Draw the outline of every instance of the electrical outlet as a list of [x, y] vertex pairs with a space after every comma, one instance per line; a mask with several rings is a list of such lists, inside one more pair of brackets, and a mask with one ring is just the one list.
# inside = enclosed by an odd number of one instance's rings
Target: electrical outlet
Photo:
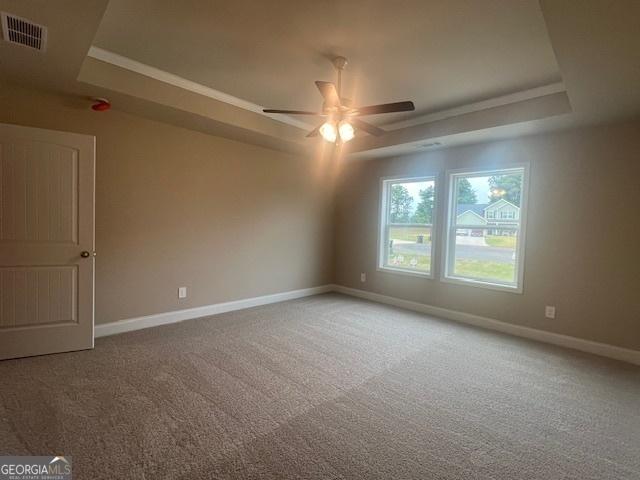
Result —
[[556, 311], [556, 307], [554, 306], [546, 306], [545, 309], [545, 317], [551, 319], [555, 319]]
[[362, 283], [366, 282], [366, 273], [362, 272], [360, 276], [360, 280]]
[[182, 299], [187, 297], [187, 287], [179, 287], [178, 292], [178, 298]]

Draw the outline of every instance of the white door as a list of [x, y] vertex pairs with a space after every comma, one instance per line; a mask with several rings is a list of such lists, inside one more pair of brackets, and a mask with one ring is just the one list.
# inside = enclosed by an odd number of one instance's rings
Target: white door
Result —
[[70, 133], [0, 124], [0, 359], [20, 357], [93, 348], [94, 298], [94, 196], [95, 137]]

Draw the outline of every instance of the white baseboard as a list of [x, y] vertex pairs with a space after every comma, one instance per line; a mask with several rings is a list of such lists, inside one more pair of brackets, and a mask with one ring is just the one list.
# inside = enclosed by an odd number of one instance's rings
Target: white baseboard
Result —
[[162, 313], [149, 315], [103, 324], [95, 325], [94, 334], [95, 338], [173, 323], [196, 318], [263, 305], [275, 303], [333, 291], [333, 285], [325, 285], [321, 286], [290, 291], [210, 305]]
[[153, 327], [206, 316], [315, 295], [333, 291], [438, 317], [547, 343], [578, 350], [635, 364], [640, 366], [640, 351], [633, 350], [569, 336], [512, 324], [485, 317], [439, 307], [334, 284], [302, 289], [192, 308], [138, 317], [95, 326], [95, 338], [102, 337], [130, 331]]
[[394, 297], [338, 285], [332, 285], [333, 291], [381, 303], [387, 304], [430, 315], [505, 333], [594, 354], [635, 364], [640, 366], [640, 351], [633, 350], [565, 335], [549, 332], [512, 324], [485, 317], [401, 299]]

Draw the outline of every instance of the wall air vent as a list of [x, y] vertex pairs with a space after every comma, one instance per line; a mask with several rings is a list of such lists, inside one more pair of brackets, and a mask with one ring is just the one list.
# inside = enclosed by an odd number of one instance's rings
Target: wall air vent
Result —
[[46, 51], [47, 35], [47, 27], [36, 24], [26, 19], [10, 14], [4, 12], [0, 12], [2, 27], [3, 39], [7, 42], [24, 46], [40, 51]]

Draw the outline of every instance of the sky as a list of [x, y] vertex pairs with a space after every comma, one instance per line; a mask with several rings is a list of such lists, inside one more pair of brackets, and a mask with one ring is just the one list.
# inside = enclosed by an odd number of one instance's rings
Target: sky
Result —
[[419, 203], [420, 199], [419, 195], [419, 191], [428, 188], [429, 185], [433, 185], [433, 182], [413, 182], [404, 184], [407, 189], [414, 200], [414, 205]]
[[476, 193], [477, 199], [477, 203], [489, 203], [489, 194], [490, 190], [488, 181], [489, 177], [473, 177], [468, 179]]
[[[489, 177], [472, 177], [468, 179], [476, 193], [477, 199], [477, 203], [489, 203], [489, 190], [490, 192], [488, 181]], [[413, 205], [414, 209], [420, 203], [419, 191], [427, 188], [427, 187], [434, 182], [412, 182], [404, 184], [405, 186], [414, 200]]]

